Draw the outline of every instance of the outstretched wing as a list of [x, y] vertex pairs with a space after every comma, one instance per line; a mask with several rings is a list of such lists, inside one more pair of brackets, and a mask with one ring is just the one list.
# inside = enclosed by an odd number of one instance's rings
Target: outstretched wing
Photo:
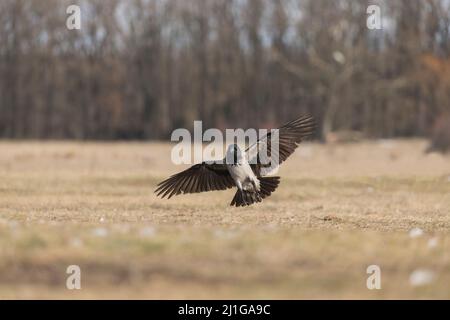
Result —
[[196, 193], [217, 190], [224, 190], [235, 186], [234, 182], [227, 169], [225, 164], [209, 163], [202, 162], [174, 175], [158, 184], [158, 186], [154, 193], [163, 198], [168, 196], [168, 199], [175, 195], [190, 193]]
[[[270, 132], [255, 143], [247, 148], [246, 152], [246, 156], [253, 170], [257, 176], [263, 176], [268, 174], [276, 168], [290, 156], [304, 139], [312, 135], [315, 128], [315, 123], [312, 116], [307, 115], [301, 117], [286, 124], [281, 127], [276, 131]], [[271, 151], [275, 151], [273, 156]], [[278, 153], [278, 158], [274, 155]]]

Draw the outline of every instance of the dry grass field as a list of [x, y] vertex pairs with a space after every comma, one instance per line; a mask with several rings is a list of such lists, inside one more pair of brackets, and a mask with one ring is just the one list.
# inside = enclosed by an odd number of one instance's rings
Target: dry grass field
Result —
[[[156, 198], [153, 193], [156, 183], [183, 168], [170, 163], [170, 145], [152, 143], [0, 142], [0, 298], [58, 298], [67, 299], [90, 298], [270, 298], [307, 299], [330, 298], [337, 299], [450, 298], [450, 156], [423, 153], [426, 143], [421, 140], [393, 140], [331, 145], [303, 144], [279, 171], [282, 181], [278, 190], [261, 204], [239, 209], [228, 207], [235, 190], [175, 197], [169, 200]], [[82, 290], [67, 290], [66, 285], [66, 267], [80, 265]], [[366, 267], [377, 264], [381, 269], [381, 290], [368, 290]], [[416, 270], [427, 270], [432, 277], [422, 285], [412, 285], [410, 276]], [[411, 237], [409, 231], [414, 228], [423, 229], [422, 236]]]

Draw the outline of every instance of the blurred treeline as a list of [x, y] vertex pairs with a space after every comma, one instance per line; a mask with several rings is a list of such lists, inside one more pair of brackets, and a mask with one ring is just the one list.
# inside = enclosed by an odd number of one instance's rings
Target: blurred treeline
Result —
[[[312, 113], [320, 123], [317, 138], [323, 138], [335, 131], [356, 131], [367, 137], [428, 136], [450, 109], [450, 0], [390, 0], [382, 1], [350, 0], [95, 0], [0, 0], [0, 137], [7, 138], [145, 139], [168, 139], [172, 130], [179, 127], [191, 128], [193, 120], [202, 119], [205, 127], [225, 128], [262, 126], [272, 127], [306, 112]], [[81, 5], [81, 30], [68, 30], [66, 26], [66, 7], [72, 4]], [[382, 30], [368, 30], [366, 9], [372, 3], [381, 7]]]

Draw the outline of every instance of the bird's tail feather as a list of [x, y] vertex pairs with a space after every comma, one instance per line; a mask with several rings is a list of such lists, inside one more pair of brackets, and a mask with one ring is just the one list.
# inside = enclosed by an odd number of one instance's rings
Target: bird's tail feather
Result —
[[254, 203], [261, 202], [265, 198], [269, 196], [278, 186], [280, 177], [259, 177], [260, 185], [260, 192], [249, 191], [241, 190], [243, 191], [237, 190], [235, 195], [230, 204], [231, 206], [235, 206], [237, 207], [250, 205]]
[[269, 177], [263, 177], [259, 178], [260, 182], [260, 190], [261, 196], [264, 200], [264, 198], [271, 195], [271, 193], [275, 191], [275, 190], [278, 186], [280, 181], [280, 177], [276, 176], [273, 176]]

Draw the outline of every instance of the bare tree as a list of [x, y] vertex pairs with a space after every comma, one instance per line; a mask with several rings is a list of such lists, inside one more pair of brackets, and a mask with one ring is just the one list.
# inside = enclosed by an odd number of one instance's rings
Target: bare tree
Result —
[[415, 1], [397, 0], [376, 2], [382, 9], [384, 26], [382, 30], [370, 30], [366, 27], [367, 7], [373, 1], [329, 0], [248, 0], [145, 0], [79, 1], [82, 11], [82, 30], [67, 30], [65, 9], [71, 2], [67, 0], [19, 1], [5, 0], [0, 2], [0, 137], [11, 138], [134, 139], [166, 138], [173, 128], [192, 126], [192, 120], [202, 119], [206, 127], [273, 126], [302, 113], [311, 112], [320, 124], [316, 137], [324, 140], [336, 131], [358, 132], [367, 137], [430, 136], [441, 126], [437, 124], [450, 110], [450, 72], [448, 68], [450, 53], [450, 3], [444, 0]]

